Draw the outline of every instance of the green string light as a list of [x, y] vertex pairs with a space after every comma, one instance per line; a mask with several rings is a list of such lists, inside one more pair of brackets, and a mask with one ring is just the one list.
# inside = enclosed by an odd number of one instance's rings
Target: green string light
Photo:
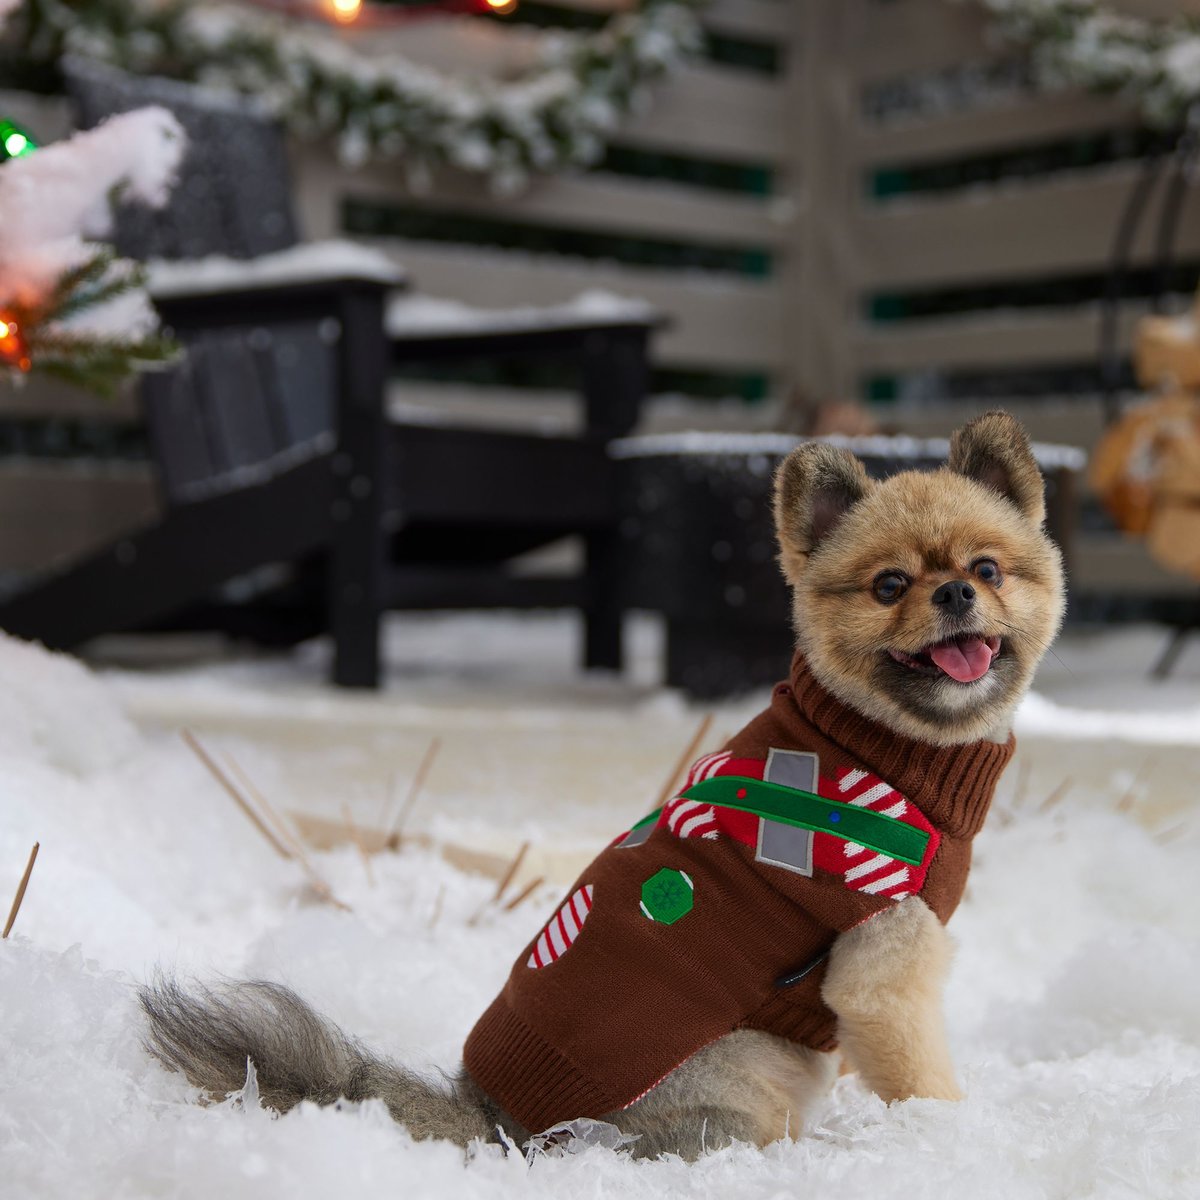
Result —
[[28, 134], [10, 121], [0, 118], [0, 160], [18, 158], [31, 153], [39, 147]]

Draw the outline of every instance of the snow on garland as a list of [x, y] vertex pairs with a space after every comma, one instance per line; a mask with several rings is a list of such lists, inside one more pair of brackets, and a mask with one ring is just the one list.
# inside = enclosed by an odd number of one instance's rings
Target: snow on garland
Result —
[[310, 25], [247, 6], [168, 0], [24, 0], [16, 13], [24, 52], [35, 61], [51, 61], [71, 52], [140, 72], [152, 71], [258, 95], [299, 135], [336, 137], [342, 159], [350, 165], [403, 156], [411, 171], [439, 162], [491, 176], [500, 185], [517, 185], [529, 174], [594, 163], [623, 119], [640, 108], [649, 88], [697, 52], [702, 38], [697, 13], [708, 0], [642, 0], [637, 10], [614, 17], [596, 33], [546, 36], [537, 66], [515, 81], [460, 78], [438, 73], [396, 56], [365, 57], [322, 25]]
[[146, 296], [142, 268], [93, 240], [109, 233], [112, 196], [156, 207], [165, 202], [184, 150], [184, 134], [172, 113], [152, 106], [113, 117], [97, 128], [0, 165], [0, 377], [40, 371], [108, 396], [133, 371], [171, 359], [176, 347], [158, 334], [158, 320]]
[[[597, 162], [609, 137], [644, 103], [650, 85], [664, 78], [698, 50], [702, 36], [698, 16], [708, 0], [642, 0], [635, 10], [614, 17], [597, 33], [546, 35], [537, 65], [514, 81], [487, 80], [442, 74], [396, 56], [366, 57], [327, 28], [246, 6], [186, 0], [0, 0], [0, 13], [11, 8], [27, 58], [50, 63], [68, 51], [140, 72], [155, 72], [260, 95], [297, 134], [335, 137], [342, 159], [350, 165], [402, 157], [414, 183], [420, 183], [430, 165], [442, 163], [489, 176], [502, 187], [517, 187], [532, 172], [544, 173]], [[1041, 84], [1123, 93], [1136, 101], [1152, 124], [1177, 123], [1200, 96], [1200, 21], [1182, 16], [1162, 22], [1118, 15], [1095, 0], [968, 0], [988, 10], [1004, 37], [1032, 47]]]
[[1156, 126], [1181, 122], [1200, 97], [1200, 19], [1180, 15], [1168, 20], [1152, 20], [1120, 15], [1095, 0], [970, 0], [981, 5], [995, 18], [999, 31], [1009, 39], [1032, 47], [1039, 82], [1048, 87], [1079, 87], [1098, 92], [1123, 94], [1137, 103], [1145, 119]]

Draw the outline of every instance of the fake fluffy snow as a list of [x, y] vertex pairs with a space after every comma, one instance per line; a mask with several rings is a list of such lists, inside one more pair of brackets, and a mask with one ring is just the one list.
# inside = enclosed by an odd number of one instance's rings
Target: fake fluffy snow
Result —
[[[526, 1160], [489, 1145], [466, 1155], [444, 1143], [415, 1143], [374, 1103], [329, 1111], [306, 1106], [278, 1120], [258, 1106], [253, 1092], [208, 1108], [143, 1052], [133, 988], [159, 965], [191, 974], [268, 977], [288, 982], [363, 1040], [415, 1065], [453, 1067], [464, 1035], [558, 895], [548, 887], [511, 913], [488, 907], [476, 926], [468, 923], [495, 885], [454, 869], [430, 850], [375, 857], [373, 887], [353, 851], [316, 855], [318, 868], [353, 912], [336, 911], [314, 899], [297, 867], [274, 858], [177, 738], [134, 727], [111, 686], [73, 662], [3, 638], [0, 642], [0, 906], [6, 903], [34, 839], [43, 849], [12, 938], [0, 946], [0, 1192], [6, 1199], [78, 1197], [526, 1197], [577, 1196], [798, 1197], [1192, 1197], [1200, 1194], [1195, 1132], [1200, 1123], [1200, 942], [1192, 897], [1200, 840], [1194, 827], [1157, 834], [1107, 799], [1080, 793], [1043, 809], [1040, 794], [1017, 804], [1007, 779], [977, 850], [967, 899], [951, 925], [960, 945], [948, 995], [952, 1043], [969, 1098], [959, 1105], [917, 1100], [886, 1107], [850, 1077], [842, 1078], [796, 1142], [722, 1150], [690, 1166], [673, 1159], [639, 1164], [610, 1149]], [[662, 716], [661, 697], [618, 715], [565, 714], [609, 748], [634, 726]], [[572, 823], [570, 800], [545, 813], [541, 839], [552, 845]], [[501, 776], [471, 798], [480, 811], [503, 805], [510, 782]], [[571, 752], [543, 714], [545, 754]], [[1021, 719], [1036, 728], [1037, 705]]]
[[96, 249], [86, 239], [102, 238], [111, 228], [110, 192], [123, 187], [122, 199], [157, 207], [166, 200], [185, 147], [184, 133], [175, 117], [165, 109], [152, 106], [113, 116], [97, 127], [41, 149], [37, 153], [7, 161], [0, 171], [0, 211], [5, 215], [0, 231], [0, 269], [7, 294], [27, 304], [39, 301], [61, 273], [84, 262]]

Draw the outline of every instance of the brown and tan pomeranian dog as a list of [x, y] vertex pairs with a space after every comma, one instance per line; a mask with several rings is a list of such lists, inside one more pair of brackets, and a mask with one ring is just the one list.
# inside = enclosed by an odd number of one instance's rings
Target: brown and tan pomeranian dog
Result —
[[285, 989], [265, 982], [190, 994], [169, 981], [143, 993], [153, 1053], [215, 1096], [240, 1088], [252, 1060], [263, 1102], [283, 1111], [305, 1098], [321, 1103], [379, 1097], [416, 1137], [474, 1138], [589, 1135], [588, 1117], [617, 1127], [640, 1157], [672, 1152], [691, 1157], [734, 1140], [764, 1144], [801, 1128], [806, 1107], [834, 1078], [837, 1046], [869, 1086], [885, 1099], [958, 1096], [944, 1033], [941, 994], [950, 953], [944, 926], [965, 889], [972, 839], [984, 821], [997, 778], [1013, 753], [1010, 718], [1062, 619], [1064, 586], [1059, 552], [1043, 531], [1043, 483], [1023, 430], [1010, 415], [994, 411], [954, 435], [946, 468], [872, 482], [851, 453], [822, 444], [802, 444], [779, 466], [774, 504], [782, 567], [793, 589], [797, 648], [789, 679], [775, 687], [769, 706], [720, 750], [700, 758], [678, 796], [619, 837], [594, 860], [519, 957], [503, 990], [467, 1038], [462, 1074], [439, 1087], [364, 1051]]

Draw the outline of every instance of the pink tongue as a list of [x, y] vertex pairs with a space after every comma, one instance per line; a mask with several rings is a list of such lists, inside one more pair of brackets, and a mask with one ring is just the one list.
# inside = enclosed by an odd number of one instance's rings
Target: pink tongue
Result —
[[959, 682], [971, 682], [981, 677], [988, 671], [993, 653], [984, 641], [977, 637], [967, 637], [954, 642], [932, 648], [929, 652], [932, 659], [941, 670]]

